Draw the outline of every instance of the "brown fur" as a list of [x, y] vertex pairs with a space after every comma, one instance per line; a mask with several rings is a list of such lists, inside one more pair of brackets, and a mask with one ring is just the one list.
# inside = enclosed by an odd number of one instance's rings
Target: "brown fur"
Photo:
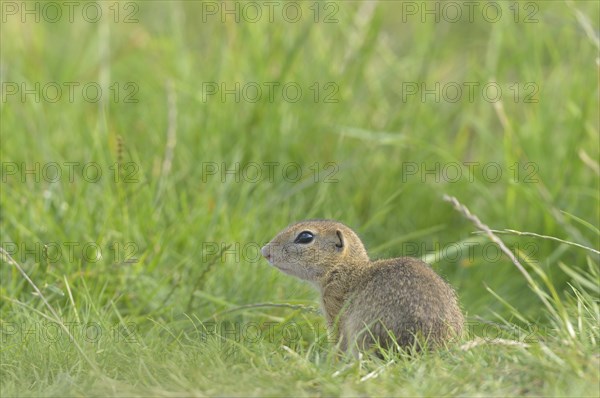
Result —
[[[356, 346], [361, 350], [367, 350], [377, 343], [385, 348], [397, 346], [408, 349], [416, 343], [415, 336], [421, 336], [427, 339], [429, 347], [442, 344], [454, 336], [461, 334], [464, 321], [454, 290], [424, 262], [415, 258], [405, 257], [385, 260], [371, 261], [360, 239], [350, 228], [339, 222], [327, 220], [309, 220], [290, 225], [280, 233], [262, 249], [262, 253], [270, 263], [284, 272], [312, 282], [322, 294], [322, 306], [329, 326], [339, 340], [341, 348], [345, 350]], [[293, 243], [297, 236], [304, 231], [312, 232], [314, 238], [309, 244]]]

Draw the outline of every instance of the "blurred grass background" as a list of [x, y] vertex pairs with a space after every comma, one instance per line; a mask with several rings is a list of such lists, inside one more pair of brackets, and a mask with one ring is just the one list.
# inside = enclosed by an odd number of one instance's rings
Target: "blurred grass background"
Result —
[[[532, 236], [500, 235], [528, 265], [528, 269], [547, 290], [563, 320], [573, 315], [581, 333], [567, 333], [567, 341], [553, 318], [516, 267], [441, 198], [444, 193], [455, 196], [491, 228], [532, 232], [599, 249], [598, 2], [477, 2], [470, 21], [465, 4], [458, 22], [444, 2], [301, 2], [302, 17], [293, 23], [294, 9], [277, 1], [270, 23], [266, 4], [245, 2], [157, 1], [149, 2], [101, 2], [102, 17], [93, 23], [82, 16], [83, 3], [75, 8], [71, 23], [64, 3], [59, 23], [23, 14], [24, 3], [3, 2], [0, 68], [2, 79], [1, 141], [2, 173], [0, 228], [3, 249], [11, 252], [65, 322], [71, 322], [83, 351], [76, 351], [65, 334], [51, 342], [43, 325], [50, 315], [29, 284], [4, 257], [1, 263], [2, 395], [123, 394], [133, 395], [288, 394], [316, 395], [567, 394], [598, 395], [598, 255], [592, 251]], [[318, 314], [284, 307], [235, 308], [263, 302], [316, 306], [318, 295], [310, 286], [276, 271], [258, 258], [257, 249], [290, 222], [308, 218], [335, 218], [355, 228], [374, 257], [427, 256], [436, 270], [455, 286], [471, 323], [500, 322], [512, 338], [534, 330], [535, 347], [444, 352], [389, 366], [369, 361], [342, 365], [332, 360], [326, 339], [310, 328], [324, 328]], [[228, 337], [200, 341], [205, 319], [229, 325], [275, 321], [278, 338], [255, 343]], [[283, 338], [286, 321], [302, 325], [303, 338], [288, 345]], [[98, 102], [87, 101], [81, 89], [86, 83], [96, 83], [103, 93]], [[103, 339], [85, 339], [81, 325], [99, 324]], [[491, 101], [481, 89], [489, 83], [502, 89], [501, 101]], [[63, 174], [55, 183], [43, 170], [56, 161]], [[286, 100], [285, 84], [303, 89], [298, 101]], [[80, 249], [90, 241], [101, 247], [98, 259]], [[98, 181], [86, 181], [89, 163], [103, 172]], [[54, 81], [64, 90], [56, 103], [49, 85]], [[248, 4], [258, 4], [263, 16], [255, 22]], [[473, 245], [475, 249], [451, 252], [457, 241]], [[248, 90], [222, 96], [222, 88], [233, 89], [237, 83]], [[240, 22], [221, 11], [240, 9]], [[72, 102], [64, 82], [76, 84]], [[67, 242], [80, 243], [70, 259]], [[464, 84], [478, 83], [471, 99]], [[21, 93], [39, 84], [41, 95]], [[301, 177], [295, 182], [295, 168], [283, 169], [291, 164], [301, 168]], [[439, 22], [425, 11], [439, 7]], [[256, 84], [263, 89], [261, 99], [253, 101]], [[275, 162], [272, 181], [267, 175], [269, 162]], [[264, 174], [253, 182], [256, 163]], [[47, 255], [45, 244], [63, 256]], [[382, 376], [361, 381], [373, 370]], [[68, 179], [69, 162], [73, 162], [73, 182]], [[453, 102], [456, 84], [464, 90]], [[240, 173], [219, 175], [238, 166]], [[456, 164], [464, 166], [453, 179]], [[275, 85], [270, 99], [267, 84]], [[471, 175], [466, 163], [476, 164]]]

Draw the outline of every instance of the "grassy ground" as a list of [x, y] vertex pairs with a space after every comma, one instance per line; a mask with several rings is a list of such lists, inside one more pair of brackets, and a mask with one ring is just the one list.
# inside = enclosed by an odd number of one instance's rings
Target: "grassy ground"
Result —
[[[1, 273], [1, 396], [125, 395], [130, 396], [281, 395], [432, 395], [554, 395], [599, 396], [599, 249], [598, 2], [545, 2], [456, 3], [411, 2], [302, 2], [300, 17], [293, 3], [156, 2], [102, 2], [100, 18], [93, 6], [58, 4], [61, 17], [43, 3], [2, 2], [0, 71], [2, 76], [0, 233], [3, 250]], [[290, 222], [307, 218], [337, 218], [358, 230], [374, 258], [405, 255], [423, 256], [456, 287], [469, 322], [465, 341], [411, 360], [403, 356], [336, 360], [321, 317], [314, 311], [318, 297], [311, 287], [272, 268], [258, 257], [258, 248]], [[494, 231], [517, 230], [560, 239], [496, 232], [525, 268], [524, 274], [467, 217], [442, 198], [452, 194]]]

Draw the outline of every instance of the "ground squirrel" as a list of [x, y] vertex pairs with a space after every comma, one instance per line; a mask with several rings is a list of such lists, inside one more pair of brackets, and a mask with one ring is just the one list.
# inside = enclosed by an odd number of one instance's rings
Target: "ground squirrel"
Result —
[[329, 326], [338, 340], [342, 350], [367, 350], [377, 343], [384, 348], [399, 346], [403, 348], [415, 347], [415, 336], [425, 337], [431, 348], [461, 334], [464, 320], [455, 292], [427, 263], [415, 258], [405, 257], [371, 261], [360, 239], [352, 229], [341, 223], [330, 220], [307, 220], [290, 225], [274, 237], [260, 252], [273, 265], [282, 271], [313, 283], [321, 293], [322, 305]]

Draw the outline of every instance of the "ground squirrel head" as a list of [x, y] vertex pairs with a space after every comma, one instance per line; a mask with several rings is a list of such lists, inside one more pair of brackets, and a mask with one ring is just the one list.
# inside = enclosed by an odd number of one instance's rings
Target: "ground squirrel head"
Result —
[[369, 263], [368, 255], [360, 239], [350, 228], [343, 224], [332, 220], [309, 220], [292, 224], [279, 233], [266, 245], [261, 250], [262, 255], [273, 265], [282, 271], [308, 281], [317, 283], [327, 272], [337, 267], [360, 267]]

